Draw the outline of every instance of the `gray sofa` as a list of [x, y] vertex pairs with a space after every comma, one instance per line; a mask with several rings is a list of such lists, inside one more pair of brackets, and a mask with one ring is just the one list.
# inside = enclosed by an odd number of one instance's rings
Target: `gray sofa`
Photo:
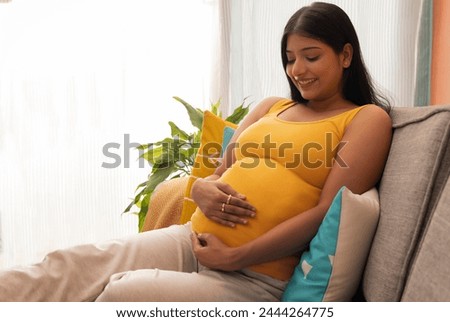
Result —
[[433, 107], [393, 108], [391, 112], [394, 130], [392, 145], [382, 179], [379, 186], [381, 211], [380, 218], [358, 294], [355, 300], [380, 301], [450, 301], [450, 181], [449, 177], [450, 167], [450, 106], [435, 106]]
[[[393, 121], [394, 133], [390, 152], [379, 187], [381, 214], [359, 289], [353, 300], [360, 301], [450, 301], [450, 132], [450, 106], [393, 108], [390, 113]], [[148, 215], [143, 230], [160, 228], [179, 221], [187, 178], [180, 178], [159, 186], [158, 192], [152, 196], [149, 212], [156, 214], [166, 214], [161, 217]]]

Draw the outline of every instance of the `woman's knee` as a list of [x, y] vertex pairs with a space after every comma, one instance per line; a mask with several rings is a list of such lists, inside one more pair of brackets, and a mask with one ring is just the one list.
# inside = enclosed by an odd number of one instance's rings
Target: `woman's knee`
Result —
[[126, 276], [132, 274], [132, 272], [123, 272], [112, 275], [108, 283], [101, 294], [97, 297], [96, 301], [103, 302], [117, 302], [136, 301], [136, 299], [132, 299], [134, 293], [132, 289], [133, 287], [133, 283], [130, 283], [129, 278]]
[[129, 302], [152, 301], [161, 301], [160, 295], [170, 286], [170, 281], [164, 278], [165, 274], [160, 269], [143, 269], [141, 270], [131, 271], [119, 273], [112, 275], [109, 282], [96, 300], [96, 301], [111, 302]]

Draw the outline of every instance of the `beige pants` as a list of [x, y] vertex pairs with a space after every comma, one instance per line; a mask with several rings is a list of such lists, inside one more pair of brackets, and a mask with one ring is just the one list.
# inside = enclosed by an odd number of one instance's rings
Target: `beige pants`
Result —
[[221, 272], [208, 269], [199, 265], [192, 251], [190, 237], [191, 230], [190, 223], [134, 235], [129, 238], [98, 244], [82, 245], [50, 253], [42, 262], [34, 265], [12, 269], [0, 272], [0, 301], [173, 301], [276, 301], [280, 299], [286, 283], [269, 277], [246, 270], [235, 272]]

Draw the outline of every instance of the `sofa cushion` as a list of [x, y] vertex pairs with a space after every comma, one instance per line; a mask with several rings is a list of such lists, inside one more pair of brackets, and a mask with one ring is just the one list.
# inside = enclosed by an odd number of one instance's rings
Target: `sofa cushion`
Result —
[[379, 225], [372, 246], [363, 280], [363, 291], [366, 301], [399, 301], [403, 292], [405, 282], [418, 242], [422, 233], [422, 227], [426, 222], [442, 189], [449, 172], [449, 153], [450, 107], [424, 107], [422, 108], [394, 108], [391, 112], [394, 130], [393, 138], [390, 152], [382, 179], [379, 186], [380, 200], [380, 216]]
[[354, 194], [348, 189], [344, 187], [337, 193], [324, 218], [315, 237], [311, 241], [309, 250], [304, 252], [287, 286], [282, 298], [283, 301], [312, 301], [316, 302], [325, 301], [349, 301], [356, 292], [366, 261], [372, 239], [376, 229], [379, 215], [379, 203], [377, 190], [374, 188], [361, 195]]
[[201, 139], [199, 149], [196, 156], [194, 165], [188, 180], [185, 191], [183, 204], [179, 223], [183, 224], [189, 221], [197, 206], [191, 198], [191, 189], [193, 184], [197, 178], [203, 178], [213, 174], [220, 161], [219, 160], [222, 154], [224, 140], [230, 140], [233, 133], [231, 130], [237, 128], [237, 125], [227, 121], [207, 110], [205, 110], [203, 118]]
[[422, 243], [418, 248], [417, 256], [415, 260], [403, 294], [402, 301], [450, 301], [450, 258], [449, 254], [450, 236], [450, 179], [448, 179], [446, 186], [442, 193], [435, 210], [432, 215]]

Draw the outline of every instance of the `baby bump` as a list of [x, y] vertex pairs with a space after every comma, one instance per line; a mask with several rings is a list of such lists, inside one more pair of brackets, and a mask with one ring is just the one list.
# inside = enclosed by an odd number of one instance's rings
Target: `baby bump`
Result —
[[314, 187], [307, 183], [291, 170], [284, 167], [271, 159], [245, 158], [237, 162], [223, 174], [219, 180], [231, 185], [235, 190], [245, 195], [248, 201], [257, 209], [255, 218], [250, 218], [247, 225], [238, 225], [234, 228], [226, 227], [209, 220], [198, 208], [191, 218], [193, 230], [198, 233], [204, 232], [213, 233], [230, 246], [237, 246], [247, 242], [259, 236], [284, 221], [316, 205], [320, 194], [320, 189]]

